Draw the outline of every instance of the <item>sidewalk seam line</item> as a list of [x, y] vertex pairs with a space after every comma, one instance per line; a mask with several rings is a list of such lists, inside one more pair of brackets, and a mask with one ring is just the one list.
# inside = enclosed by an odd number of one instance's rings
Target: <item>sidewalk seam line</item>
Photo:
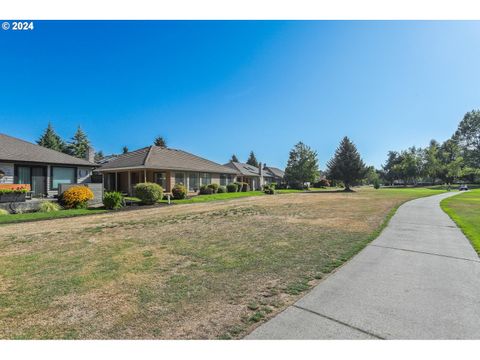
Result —
[[367, 246], [372, 246], [382, 248], [390, 249], [408, 252], [430, 255], [434, 256], [443, 257], [459, 260], [474, 262], [480, 263], [480, 260], [471, 259], [458, 257], [440, 254], [431, 253], [422, 251], [414, 250], [407, 249], [394, 247], [379, 245], [374, 244], [370, 244]]
[[325, 318], [329, 320], [340, 324], [348, 327], [366, 334], [373, 337], [383, 340], [385, 340], [385, 338], [370, 332], [357, 327], [344, 322], [333, 318], [315, 311], [293, 304], [292, 306], [298, 309], [309, 312], [315, 315]]

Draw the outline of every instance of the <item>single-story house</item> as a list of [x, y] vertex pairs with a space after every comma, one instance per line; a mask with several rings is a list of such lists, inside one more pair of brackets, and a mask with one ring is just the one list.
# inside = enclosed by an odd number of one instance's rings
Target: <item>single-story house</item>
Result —
[[284, 183], [284, 179], [285, 173], [284, 171], [278, 168], [274, 167], [267, 167], [265, 163], [263, 167], [263, 168], [265, 183], [270, 184], [270, 183], [274, 183], [279, 184]]
[[90, 160], [78, 158], [16, 138], [0, 133], [0, 184], [29, 184], [34, 196], [42, 197], [45, 196], [55, 196], [58, 192], [58, 184], [65, 184], [89, 183], [92, 171], [96, 166], [93, 162], [93, 149], [89, 149], [88, 155]]
[[159, 184], [166, 192], [170, 192], [175, 184], [183, 184], [189, 192], [197, 192], [200, 186], [215, 183], [221, 186], [234, 182], [237, 172], [233, 169], [181, 150], [156, 146], [149, 146], [134, 151], [119, 155], [96, 170], [103, 175], [104, 188], [108, 191], [120, 191], [133, 196], [133, 185], [143, 182], [154, 182]]
[[257, 167], [244, 163], [230, 161], [230, 162], [224, 165], [238, 172], [237, 181], [242, 182], [248, 183], [251, 189], [256, 190], [261, 189], [262, 186], [268, 184], [275, 182], [276, 183], [281, 183], [283, 180], [284, 172], [277, 168], [262, 166], [261, 162], [258, 167]]

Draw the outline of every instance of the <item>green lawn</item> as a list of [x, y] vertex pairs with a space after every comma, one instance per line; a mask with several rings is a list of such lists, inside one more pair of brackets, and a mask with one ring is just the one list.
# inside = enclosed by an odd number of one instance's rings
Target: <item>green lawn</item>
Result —
[[442, 209], [451, 217], [464, 233], [471, 242], [476, 251], [480, 254], [480, 189], [476, 189], [442, 200], [441, 205]]
[[52, 212], [43, 213], [39, 212], [18, 214], [0, 215], [0, 225], [4, 224], [25, 222], [61, 218], [73, 217], [85, 215], [89, 215], [101, 213], [107, 211], [102, 209], [71, 209], [69, 210], [63, 210]]

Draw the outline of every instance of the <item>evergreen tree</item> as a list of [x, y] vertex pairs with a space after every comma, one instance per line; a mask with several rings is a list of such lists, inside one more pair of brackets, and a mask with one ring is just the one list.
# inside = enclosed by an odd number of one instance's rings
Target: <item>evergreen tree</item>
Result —
[[345, 191], [351, 191], [351, 186], [355, 184], [355, 182], [362, 180], [365, 176], [366, 172], [366, 168], [354, 144], [350, 141], [348, 137], [344, 137], [336, 151], [334, 156], [327, 164], [327, 168], [330, 179], [343, 181], [345, 187]]
[[248, 159], [246, 163], [252, 166], [259, 167], [259, 164], [257, 160], [253, 151], [251, 151]]
[[285, 172], [285, 179], [290, 186], [296, 188], [303, 188], [306, 182], [314, 182], [319, 173], [317, 155], [318, 154], [309, 147], [301, 142], [298, 142], [290, 152], [289, 158]]
[[37, 140], [37, 144], [44, 147], [58, 151], [62, 152], [66, 149], [65, 143], [61, 138], [59, 135], [57, 135], [51, 123], [49, 122], [47, 127], [44, 132], [42, 136]]
[[231, 162], [237, 162], [238, 164], [239, 160], [235, 154], [233, 154], [231, 158]]
[[165, 139], [161, 136], [157, 136], [154, 140], [154, 145], [157, 146], [166, 148], [167, 147], [167, 143]]
[[459, 123], [458, 128], [453, 137], [453, 139], [459, 146], [466, 165], [475, 168], [480, 168], [480, 110], [473, 110], [470, 112], [466, 113], [462, 121]]
[[97, 162], [98, 162], [104, 159], [104, 156], [103, 151], [99, 150], [101, 151], [96, 152], [94, 157], [94, 161]]
[[87, 155], [88, 150], [90, 146], [90, 143], [87, 136], [80, 126], [79, 126], [76, 131], [68, 146], [68, 153], [73, 156], [85, 159]]
[[129, 150], [127, 146], [123, 146], [122, 151], [123, 155], [124, 154], [129, 152]]

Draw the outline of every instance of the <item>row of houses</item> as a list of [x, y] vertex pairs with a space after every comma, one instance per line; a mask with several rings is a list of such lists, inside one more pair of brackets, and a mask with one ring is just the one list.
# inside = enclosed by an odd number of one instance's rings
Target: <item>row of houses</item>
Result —
[[252, 189], [260, 189], [263, 185], [275, 182], [279, 183], [283, 181], [284, 173], [281, 169], [260, 164], [259, 168], [243, 163], [232, 162], [222, 165], [182, 150], [155, 146], [150, 146], [120, 155], [112, 157], [100, 164], [95, 163], [93, 149], [88, 150], [87, 159], [81, 159], [16, 138], [0, 133], [0, 184], [29, 184], [34, 196], [55, 196], [58, 191], [59, 184], [82, 184], [98, 181], [103, 183], [105, 191], [117, 190], [132, 196], [134, 185], [141, 182], [154, 182], [159, 184], [169, 193], [175, 184], [185, 185], [190, 193], [196, 193], [201, 186], [215, 183], [222, 186], [235, 182], [247, 182]]

